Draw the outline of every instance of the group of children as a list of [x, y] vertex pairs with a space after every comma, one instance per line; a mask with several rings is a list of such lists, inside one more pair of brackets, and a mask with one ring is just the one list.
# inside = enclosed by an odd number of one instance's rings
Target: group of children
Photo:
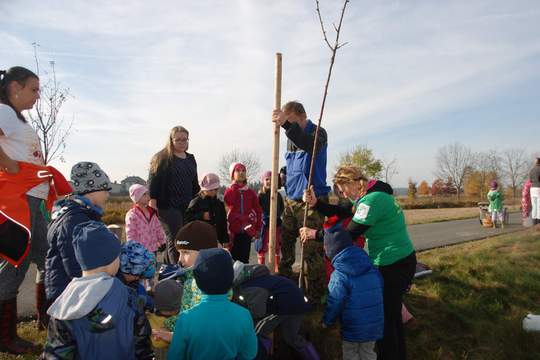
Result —
[[[187, 222], [175, 236], [175, 245], [180, 254], [180, 268], [170, 276], [156, 280], [156, 254], [163, 246], [165, 239], [154, 211], [148, 205], [148, 190], [142, 185], [133, 185], [129, 192], [135, 206], [125, 215], [127, 240], [123, 245], [100, 220], [110, 187], [108, 177], [96, 163], [78, 163], [72, 170], [73, 196], [56, 204], [49, 232], [50, 241], [47, 292], [50, 303], [47, 341], [41, 359], [144, 359], [161, 358], [182, 359], [265, 359], [272, 351], [271, 333], [279, 326], [285, 343], [303, 359], [320, 359], [314, 346], [299, 334], [303, 317], [311, 308], [301, 289], [290, 279], [272, 274], [263, 263], [266, 240], [259, 245], [259, 265], [249, 265], [249, 252], [244, 249], [268, 222], [261, 209], [269, 207], [270, 172], [263, 175], [263, 189], [258, 196], [245, 185], [245, 167], [241, 164], [231, 165], [232, 184], [224, 193], [229, 215], [225, 217], [224, 204], [216, 197], [220, 182], [216, 175], [206, 174], [201, 181], [201, 192], [191, 203], [186, 215]], [[355, 246], [348, 232], [338, 227], [327, 230], [324, 240], [325, 252], [334, 269], [328, 285], [328, 299], [321, 327], [328, 327], [341, 320], [344, 359], [375, 359], [374, 342], [382, 337], [383, 326], [382, 279], [362, 248]]]

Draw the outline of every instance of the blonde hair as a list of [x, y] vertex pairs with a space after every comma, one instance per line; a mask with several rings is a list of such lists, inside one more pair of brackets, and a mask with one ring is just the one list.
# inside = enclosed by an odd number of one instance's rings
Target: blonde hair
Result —
[[334, 184], [339, 185], [357, 181], [368, 181], [367, 177], [363, 174], [360, 167], [352, 166], [342, 166], [338, 168], [338, 169], [334, 177], [333, 182]]
[[[165, 161], [172, 161], [174, 154], [174, 149], [173, 138], [176, 133], [182, 132], [189, 136], [189, 131], [182, 126], [174, 126], [170, 131], [167, 143], [164, 148], [154, 155], [151, 161], [150, 168], [150, 172], [155, 175], [160, 165]], [[189, 143], [185, 150], [188, 151]]]

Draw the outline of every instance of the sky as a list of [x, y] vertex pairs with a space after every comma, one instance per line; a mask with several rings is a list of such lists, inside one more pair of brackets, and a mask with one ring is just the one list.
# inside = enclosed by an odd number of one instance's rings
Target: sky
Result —
[[[322, 38], [314, 0], [232, 0], [80, 1], [0, 0], [0, 70], [19, 64], [35, 70], [33, 42], [37, 42], [43, 80], [48, 62], [54, 60], [58, 79], [72, 94], [62, 109], [63, 116], [75, 121], [62, 161], [52, 163], [67, 175], [76, 161], [95, 161], [117, 182], [132, 174], [146, 179], [151, 156], [165, 145], [170, 128], [180, 124], [190, 131], [189, 151], [197, 158], [200, 178], [205, 172], [216, 172], [221, 155], [236, 149], [256, 154], [265, 170], [271, 167], [273, 132], [271, 118], [274, 96], [274, 53], [283, 53], [283, 78], [282, 101], [299, 100], [304, 104], [310, 119], [318, 119], [331, 53]], [[440, 147], [457, 141], [479, 152], [491, 149], [524, 148], [528, 154], [540, 154], [540, 1], [365, 1], [351, 0], [344, 18], [341, 39], [348, 44], [338, 50], [322, 124], [329, 136], [328, 172], [331, 177], [341, 155], [357, 144], [371, 147], [376, 157], [385, 160], [396, 159], [398, 173], [392, 180], [393, 186], [405, 186], [409, 178], [418, 181], [434, 179], [436, 153]], [[319, 0], [330, 40], [335, 36], [331, 23], [338, 21], [342, 2], [337, 0]], [[282, 131], [281, 153], [285, 152], [285, 137]]]

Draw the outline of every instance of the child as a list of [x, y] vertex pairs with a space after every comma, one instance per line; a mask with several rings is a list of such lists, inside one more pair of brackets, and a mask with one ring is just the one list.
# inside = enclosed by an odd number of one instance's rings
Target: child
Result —
[[155, 210], [148, 205], [150, 198], [147, 187], [139, 184], [134, 184], [129, 189], [129, 195], [134, 204], [132, 208], [126, 213], [125, 219], [126, 237], [128, 241], [133, 240], [140, 243], [149, 251], [157, 255], [157, 251], [162, 251], [165, 249], [166, 239], [164, 232]]
[[135, 290], [138, 295], [146, 300], [145, 308], [152, 311], [154, 306], [152, 297], [147, 294], [146, 288], [141, 282], [141, 280], [152, 279], [156, 270], [156, 262], [154, 254], [150, 252], [140, 243], [130, 240], [122, 245], [120, 257], [120, 270], [116, 276], [127, 286]]
[[75, 256], [82, 269], [82, 276], [73, 279], [48, 310], [50, 317], [47, 340], [41, 359], [153, 359], [154, 355], [150, 340], [151, 328], [145, 316], [142, 304], [136, 293], [123, 285], [115, 276], [119, 267], [120, 242], [101, 222], [89, 221], [75, 227], [73, 235], [73, 244]]
[[[176, 316], [180, 311], [182, 299], [183, 291], [182, 285], [172, 279], [161, 281], [154, 287], [154, 298], [155, 314], [148, 314], [148, 319], [154, 333], [163, 329], [165, 320], [172, 316]], [[156, 355], [156, 359], [167, 359], [166, 354], [169, 343], [154, 337], [152, 340], [152, 344], [155, 350]]]
[[319, 359], [317, 352], [311, 343], [307, 341], [298, 333], [305, 313], [310, 309], [302, 290], [291, 280], [281, 276], [271, 275], [268, 268], [263, 265], [246, 265], [237, 260], [234, 264], [234, 287], [235, 299], [242, 299], [238, 301], [249, 310], [255, 322], [256, 334], [266, 339], [279, 325], [285, 342], [300, 354], [302, 359]]
[[220, 186], [219, 178], [216, 174], [208, 173], [202, 179], [200, 184], [201, 188], [200, 192], [190, 203], [186, 211], [184, 219], [186, 223], [196, 220], [205, 221], [214, 226], [216, 230], [219, 242], [222, 246], [227, 247], [229, 242], [229, 236], [227, 230], [227, 221], [224, 203], [216, 197]]
[[348, 230], [337, 228], [326, 232], [324, 239], [324, 246], [326, 255], [332, 262], [334, 269], [328, 287], [328, 295], [326, 307], [323, 318], [323, 327], [327, 327], [333, 324], [339, 318], [341, 322], [341, 329], [343, 353], [343, 360], [354, 359], [376, 359], [377, 357], [374, 351], [374, 342], [383, 337], [384, 323], [384, 316], [382, 286], [382, 278], [378, 271], [372, 264], [364, 249], [354, 246]]
[[248, 264], [252, 239], [255, 238], [260, 231], [262, 223], [262, 211], [256, 193], [247, 186], [246, 169], [242, 163], [233, 163], [230, 167], [230, 171], [232, 182], [230, 186], [225, 190], [224, 200], [228, 210], [228, 217], [231, 247], [231, 254], [234, 260], [238, 260]]
[[497, 228], [496, 223], [499, 219], [502, 228], [504, 228], [503, 196], [502, 192], [499, 191], [497, 181], [493, 180], [491, 183], [491, 188], [487, 195], [489, 202], [489, 206], [488, 210], [491, 214], [492, 218], [493, 228]]
[[101, 221], [103, 211], [111, 189], [111, 183], [107, 175], [96, 163], [88, 162], [79, 162], [71, 168], [71, 181], [73, 185], [73, 196], [67, 199], [58, 201], [53, 208], [52, 221], [48, 228], [47, 239], [49, 246], [45, 261], [45, 287], [47, 300], [50, 304], [60, 295], [73, 278], [81, 277], [81, 267], [75, 257], [73, 246], [73, 229], [77, 225], [90, 220]]
[[[183, 276], [183, 286], [182, 311], [188, 310], [200, 303], [203, 294], [196, 284], [193, 275], [193, 266], [198, 256], [200, 250], [214, 248], [218, 247], [218, 241], [216, 232], [214, 227], [207, 223], [202, 221], [195, 220], [187, 224], [180, 229], [176, 237], [176, 247], [179, 252], [179, 261], [186, 270]], [[164, 324], [166, 329], [173, 332], [176, 321], [176, 315], [166, 320]]]
[[[263, 212], [263, 225], [260, 237], [255, 243], [255, 250], [257, 251], [258, 263], [265, 265], [265, 256], [268, 251], [270, 216], [271, 184], [271, 179], [272, 175], [271, 171], [266, 171], [261, 178], [262, 182], [262, 187], [258, 195], [259, 202]], [[277, 194], [278, 199], [277, 204], [277, 224], [276, 233], [275, 256], [275, 272], [278, 272], [278, 267], [280, 259], [281, 233], [281, 226], [282, 222], [281, 218], [284, 208], [283, 198], [279, 192]]]
[[229, 359], [252, 360], [257, 354], [257, 340], [252, 321], [249, 311], [238, 305], [228, 300], [227, 293], [233, 284], [233, 264], [230, 254], [222, 249], [206, 249], [200, 251], [194, 266], [193, 274], [198, 287], [202, 290], [203, 296], [200, 304], [193, 308], [180, 314], [177, 321], [168, 354], [169, 359], [204, 359], [213, 360]]

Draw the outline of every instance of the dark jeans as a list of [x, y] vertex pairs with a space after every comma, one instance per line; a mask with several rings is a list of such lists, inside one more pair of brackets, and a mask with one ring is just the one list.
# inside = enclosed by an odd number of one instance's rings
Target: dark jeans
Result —
[[179, 257], [179, 253], [176, 248], [175, 239], [176, 235], [180, 229], [183, 225], [183, 221], [184, 213], [181, 209], [169, 208], [167, 209], [158, 209], [158, 216], [166, 236], [166, 249], [163, 256], [163, 260], [165, 264], [177, 264]]
[[401, 309], [404, 295], [410, 287], [415, 272], [416, 264], [416, 256], [414, 251], [413, 253], [402, 259], [392, 264], [385, 266], [380, 266], [379, 270], [383, 278], [384, 284], [383, 290], [384, 310], [384, 337], [377, 342], [378, 350], [378, 360], [402, 360], [406, 359], [406, 353], [404, 331], [401, 314]]
[[251, 248], [251, 237], [245, 233], [235, 234], [233, 245], [231, 251], [230, 250], [233, 260], [237, 261], [237, 260], [247, 264], [249, 263], [250, 252]]
[[299, 334], [300, 327], [303, 319], [303, 315], [282, 315], [270, 314], [258, 322], [255, 327], [257, 335], [269, 336], [278, 326], [280, 326], [284, 340], [288, 345], [292, 347], [297, 351], [301, 351], [306, 345], [306, 340], [301, 336]]

